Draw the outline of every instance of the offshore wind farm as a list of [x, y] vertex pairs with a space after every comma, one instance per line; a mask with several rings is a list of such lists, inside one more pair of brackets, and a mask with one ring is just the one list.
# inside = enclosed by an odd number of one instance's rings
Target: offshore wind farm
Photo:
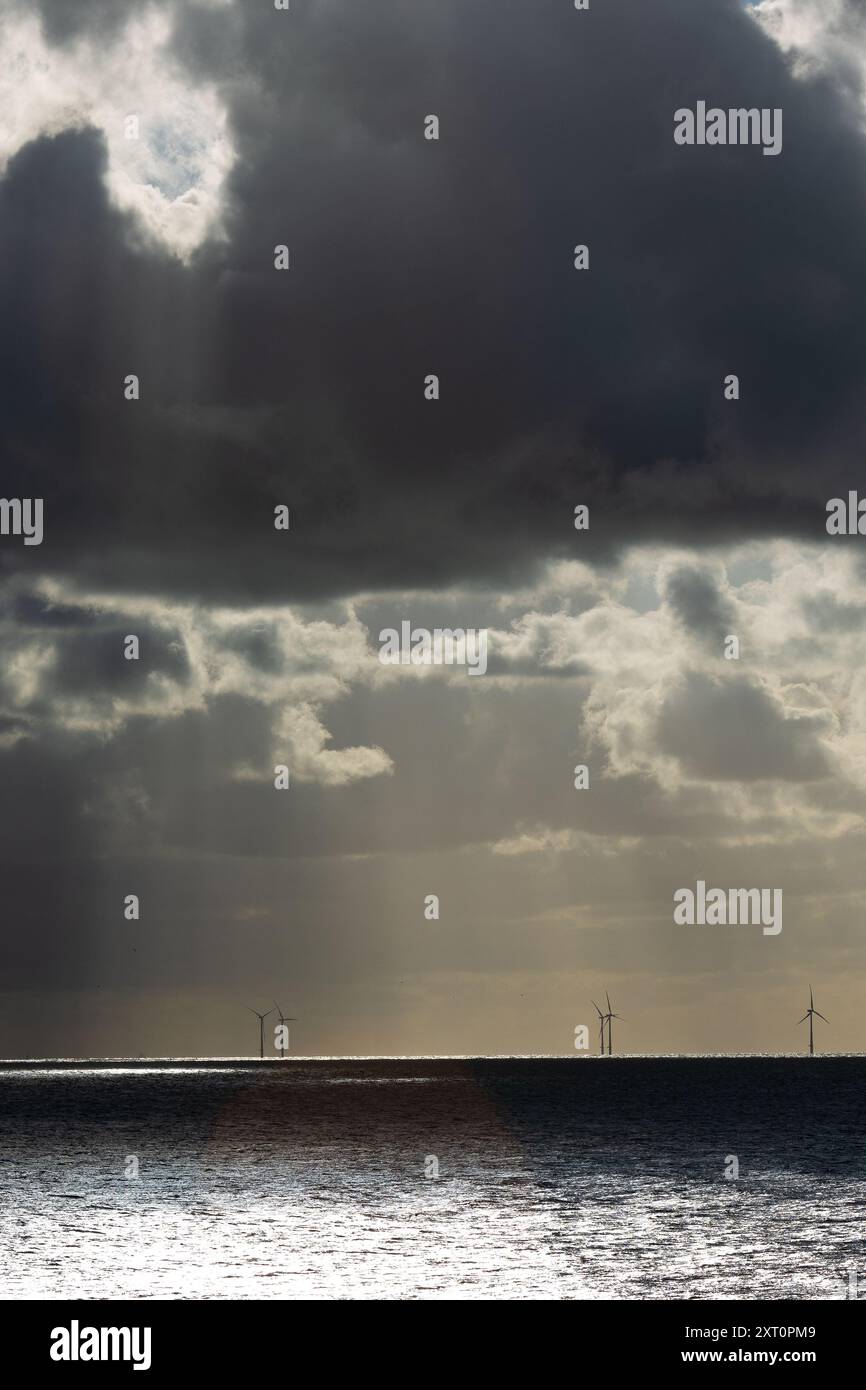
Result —
[[[227, 1054], [174, 1057], [119, 1056], [114, 1057], [0, 1058], [0, 1067], [13, 1068], [19, 1065], [42, 1068], [51, 1066], [86, 1067], [96, 1063], [109, 1067], [158, 1065], [172, 1067], [187, 1065], [218, 1066], [224, 1061], [240, 1067], [277, 1061], [284, 1062], [291, 1060], [289, 1024], [299, 1021], [297, 1017], [286, 1015], [275, 1000], [273, 1007], [263, 1012], [245, 1006], [258, 1020], [258, 1058]], [[725, 1056], [781, 1057], [798, 1055], [795, 1049], [780, 1049], [698, 1052], [643, 1052], [637, 1047], [621, 1055], [632, 1058]], [[592, 998], [590, 1002], [598, 1019], [598, 1056], [613, 1056], [612, 1020], [627, 1021], [623, 1016], [614, 1012], [609, 992], [605, 990], [606, 1012]], [[344, 1060], [352, 1056], [379, 1059], [410, 1054], [363, 1053], [353, 1054], [335, 1053], [295, 1054], [303, 1061]], [[829, 1025], [829, 1020], [814, 1007], [814, 993], [809, 985], [809, 1007], [797, 1024], [809, 1023], [808, 1054], [815, 1057], [813, 1024], [816, 1017]], [[481, 1054], [487, 1058], [535, 1057], [558, 1057], [564, 1054], [526, 1051]], [[586, 1043], [577, 1041], [579, 1033], [589, 1038], [589, 1028], [575, 1029], [575, 1056], [585, 1059], [593, 1055]], [[265, 1020], [275, 1013], [278, 1021], [273, 1030], [272, 1047], [266, 1048]], [[475, 1057], [479, 1054], [453, 1052], [420, 1054], [425, 1058]], [[859, 1056], [859, 1052], [843, 1052], [835, 1055]]]
[[[0, 1277], [13, 1297], [28, 1298], [51, 1278], [60, 1298], [98, 1297], [111, 1270], [115, 1297], [378, 1298], [397, 1288], [404, 1298], [840, 1298], [850, 1296], [839, 1272], [858, 1268], [858, 1235], [843, 1222], [827, 1230], [815, 1224], [829, 1176], [836, 1204], [866, 1201], [866, 1139], [856, 1122], [866, 1075], [866, 1055], [815, 1053], [813, 1021], [822, 1020], [809, 988], [808, 1052], [666, 1055], [614, 1052], [613, 1024], [627, 1025], [604, 988], [604, 1006], [592, 998], [598, 1045], [561, 1056], [308, 1056], [289, 1052], [291, 1017], [276, 1000], [268, 1010], [252, 1008], [258, 1056], [223, 1056], [3, 1059], [0, 1063], [0, 1143], [11, 1159], [0, 1170]], [[794, 1147], [804, 1108], [821, 1135], [821, 1146]], [[12, 1224], [23, 1221], [29, 1234], [26, 1265], [15, 1259]], [[132, 1266], [119, 1257], [135, 1229], [137, 1256]], [[346, 1254], [347, 1230], [366, 1253], [360, 1262]], [[707, 1260], [707, 1241], [725, 1244], [725, 1261]], [[680, 1259], [671, 1264], [667, 1247], [675, 1229]], [[68, 1252], [59, 1272], [52, 1253], [59, 1243]], [[629, 1007], [631, 1033], [639, 1032], [640, 1011]], [[624, 1241], [631, 1258], [617, 1258]]]

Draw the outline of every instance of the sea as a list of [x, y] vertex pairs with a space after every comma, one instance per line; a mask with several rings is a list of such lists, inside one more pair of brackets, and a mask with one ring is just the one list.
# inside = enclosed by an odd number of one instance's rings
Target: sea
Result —
[[292, 1059], [250, 1063], [235, 1059], [0, 1063], [0, 1297], [7, 1299], [362, 1299], [455, 1300], [839, 1299], [866, 1294], [866, 1057], [849, 1055], [670, 1057]]

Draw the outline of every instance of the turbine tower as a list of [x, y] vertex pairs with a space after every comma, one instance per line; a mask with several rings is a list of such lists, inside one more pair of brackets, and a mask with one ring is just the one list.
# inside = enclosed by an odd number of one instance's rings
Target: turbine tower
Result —
[[263, 1060], [264, 1054], [264, 1020], [273, 1012], [273, 1008], [263, 1014], [246, 1006], [260, 1019], [260, 1059]]
[[594, 1000], [592, 1002], [599, 1017], [600, 1023], [600, 1055], [604, 1055], [605, 1050], [604, 1045], [604, 1034], [605, 1016], [597, 1005]]
[[814, 1055], [813, 1029], [813, 1017], [816, 1016], [829, 1023], [827, 1019], [814, 1008], [813, 994], [811, 984], [810, 987], [810, 1006], [803, 1018], [797, 1022], [802, 1024], [808, 1017], [809, 1023], [809, 1056]]
[[[279, 1005], [275, 1003], [275, 1008], [278, 1014], [279, 1022], [281, 1026], [291, 1021], [298, 1021], [294, 1018], [290, 1018], [283, 1015]], [[281, 1046], [281, 1051], [282, 1059], [285, 1060], [285, 1048]]]
[[613, 1013], [611, 1004], [608, 993], [606, 991], [606, 998], [608, 1011], [604, 1018], [608, 1026], [608, 1055], [613, 1055], [612, 1048], [612, 1019], [616, 1018], [622, 1021], [626, 1021], [622, 1017]]

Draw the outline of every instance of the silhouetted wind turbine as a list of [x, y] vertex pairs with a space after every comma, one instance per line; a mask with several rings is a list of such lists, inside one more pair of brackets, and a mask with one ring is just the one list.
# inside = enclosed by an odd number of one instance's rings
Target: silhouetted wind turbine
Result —
[[814, 1056], [813, 1029], [813, 1016], [816, 1016], [829, 1023], [827, 1019], [814, 1008], [812, 988], [810, 984], [810, 1006], [806, 1014], [798, 1023], [803, 1023], [808, 1017], [809, 1023], [809, 1054]]
[[606, 991], [606, 997], [608, 1012], [605, 1016], [608, 1026], [608, 1055], [612, 1055], [612, 1019], [616, 1018], [622, 1021], [626, 1021], [622, 1017], [613, 1013], [608, 993]]
[[[294, 1018], [288, 1018], [283, 1015], [279, 1005], [275, 1003], [275, 1008], [278, 1014], [279, 1022], [282, 1025], [290, 1021], [298, 1021]], [[285, 1048], [281, 1046], [281, 1052], [284, 1060], [285, 1058]]]
[[264, 1058], [264, 1020], [275, 1010], [271, 1009], [263, 1014], [246, 1006], [260, 1019], [260, 1060]]
[[593, 999], [592, 1003], [598, 1014], [600, 1022], [600, 1055], [604, 1055], [604, 1032], [605, 1016]]

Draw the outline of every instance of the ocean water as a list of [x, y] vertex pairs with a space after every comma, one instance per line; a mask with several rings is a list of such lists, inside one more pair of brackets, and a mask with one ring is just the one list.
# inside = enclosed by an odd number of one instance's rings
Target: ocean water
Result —
[[0, 1069], [0, 1298], [634, 1299], [845, 1298], [852, 1266], [866, 1289], [866, 1058], [823, 1057], [305, 1060], [75, 1067], [8, 1065]]

